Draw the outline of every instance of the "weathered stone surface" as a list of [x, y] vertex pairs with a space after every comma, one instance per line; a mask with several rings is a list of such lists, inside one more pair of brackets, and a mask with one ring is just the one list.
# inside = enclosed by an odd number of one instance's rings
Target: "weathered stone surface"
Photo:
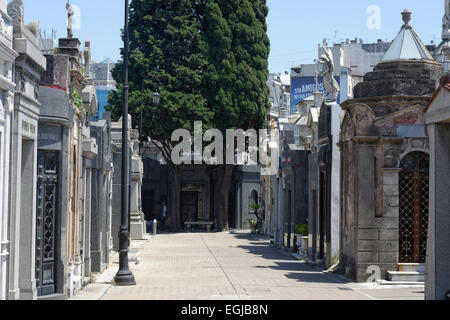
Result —
[[434, 61], [424, 60], [409, 60], [405, 61], [383, 62], [375, 67], [373, 72], [366, 74], [363, 82], [356, 85], [354, 89], [354, 97], [357, 98], [371, 97], [392, 96], [432, 96], [436, 89], [436, 80], [439, 79], [442, 73], [442, 66]]
[[431, 155], [430, 178], [430, 199], [429, 234], [427, 242], [426, 279], [426, 300], [449, 300], [448, 296], [450, 289], [449, 267], [450, 263], [450, 233], [448, 232], [450, 225], [450, 178], [450, 107], [448, 98], [450, 95], [450, 76], [448, 75], [442, 79], [441, 88], [427, 110], [427, 128], [430, 138]]
[[369, 251], [384, 252], [389, 251], [387, 252], [397, 251], [398, 249], [398, 245], [397, 241], [391, 240], [392, 241], [384, 240], [360, 240], [359, 242], [358, 249], [362, 251]]
[[359, 235], [359, 240], [378, 240], [379, 238], [379, 230], [377, 229], [359, 229], [358, 233]]
[[383, 187], [385, 195], [386, 194], [388, 194], [392, 196], [399, 196], [398, 180], [396, 185], [386, 185]]
[[399, 216], [399, 208], [397, 207], [393, 207], [389, 206], [387, 207], [386, 205], [384, 206], [383, 217], [388, 218], [398, 218]]
[[398, 229], [381, 229], [380, 232], [380, 240], [390, 240], [394, 241], [398, 239]]
[[[398, 262], [398, 256], [399, 256], [398, 252], [381, 252], [379, 253], [380, 261], [387, 263], [391, 263], [393, 264]], [[389, 271], [396, 270], [397, 269], [393, 269]]]
[[361, 263], [375, 263], [379, 262], [379, 253], [370, 251], [371, 252], [358, 252], [357, 257], [358, 261]]
[[385, 217], [387, 218], [378, 219], [377, 224], [378, 227], [380, 228], [393, 229], [398, 228], [399, 223], [399, 219], [397, 218], [389, 218]]
[[399, 206], [399, 200], [398, 196], [393, 196], [385, 194], [384, 197], [385, 208], [386, 207], [393, 207], [395, 208]]

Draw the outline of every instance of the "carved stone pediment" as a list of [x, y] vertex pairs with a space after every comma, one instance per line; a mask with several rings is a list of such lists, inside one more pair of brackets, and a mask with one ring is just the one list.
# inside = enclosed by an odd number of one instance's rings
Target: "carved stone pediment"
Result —
[[370, 136], [374, 135], [373, 128], [373, 124], [375, 120], [375, 114], [371, 108], [367, 105], [363, 104], [357, 104], [351, 107], [354, 121], [355, 129], [354, 136]]
[[375, 115], [373, 111], [368, 105], [362, 104], [356, 104], [353, 110], [354, 115], [355, 123], [359, 125], [372, 124], [375, 118]]
[[355, 132], [355, 125], [352, 117], [349, 111], [346, 111], [344, 118], [342, 122], [341, 127], [340, 139], [342, 142], [350, 140], [354, 136]]

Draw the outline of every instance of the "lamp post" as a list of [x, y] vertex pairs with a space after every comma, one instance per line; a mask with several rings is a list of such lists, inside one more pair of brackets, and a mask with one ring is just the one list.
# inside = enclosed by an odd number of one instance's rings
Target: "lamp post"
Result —
[[[143, 118], [144, 98], [144, 79], [142, 80], [141, 89], [141, 98], [140, 117], [140, 124], [139, 143], [139, 153], [141, 156], [142, 152], [142, 147], [143, 127]], [[158, 106], [160, 105], [160, 94], [156, 91], [153, 95], [153, 105]]]
[[143, 154], [142, 153], [142, 145], [143, 127], [143, 116], [144, 98], [144, 79], [142, 80], [141, 89], [141, 101], [140, 114], [140, 118], [139, 137], [139, 155]]
[[124, 75], [122, 121], [122, 156], [121, 205], [121, 224], [119, 234], [119, 270], [114, 279], [117, 286], [128, 286], [137, 285], [133, 274], [129, 269], [128, 255], [130, 242], [129, 239], [130, 234], [128, 226], [129, 224], [129, 159], [128, 136], [128, 98], [129, 90], [128, 77], [129, 43], [128, 26], [129, 0], [125, 0], [125, 17], [124, 40]]

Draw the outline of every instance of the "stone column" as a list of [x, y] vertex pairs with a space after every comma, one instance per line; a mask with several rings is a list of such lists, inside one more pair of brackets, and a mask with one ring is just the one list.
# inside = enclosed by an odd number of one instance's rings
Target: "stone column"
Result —
[[82, 242], [83, 240], [83, 262], [84, 272], [79, 276], [84, 277], [89, 277], [91, 273], [91, 205], [92, 171], [92, 160], [97, 156], [98, 152], [98, 147], [95, 138], [89, 137], [90, 138], [84, 137], [83, 140], [83, 158], [84, 173], [85, 175], [83, 180], [84, 184], [83, 189], [84, 194], [81, 196], [84, 198], [83, 219], [83, 224], [84, 232]]
[[133, 131], [132, 133], [133, 143], [133, 153], [131, 163], [130, 188], [130, 235], [131, 239], [136, 240], [143, 239], [146, 233], [145, 218], [141, 208], [141, 193], [143, 174], [143, 163], [141, 158], [138, 153], [139, 147], [139, 141], [135, 138], [137, 138], [137, 132]]
[[6, 288], [7, 290], [7, 267], [9, 259], [9, 247], [8, 224], [9, 196], [9, 170], [10, 172], [9, 158], [11, 131], [10, 111], [11, 111], [13, 107], [11, 99], [14, 95], [8, 91], [4, 91], [5, 98], [3, 102], [4, 108], [0, 105], [0, 151], [0, 164], [1, 162], [0, 171], [0, 300], [5, 300], [7, 297]]

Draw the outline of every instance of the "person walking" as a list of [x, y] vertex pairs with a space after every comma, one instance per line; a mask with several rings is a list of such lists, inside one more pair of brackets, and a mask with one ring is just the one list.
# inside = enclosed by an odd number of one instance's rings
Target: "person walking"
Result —
[[146, 223], [146, 232], [150, 234], [151, 233], [153, 232], [153, 221], [151, 212], [147, 211], [144, 212]]
[[165, 203], [163, 202], [162, 202], [160, 210], [161, 226], [162, 227], [166, 226], [165, 225], [166, 220], [167, 216], [167, 208]]

